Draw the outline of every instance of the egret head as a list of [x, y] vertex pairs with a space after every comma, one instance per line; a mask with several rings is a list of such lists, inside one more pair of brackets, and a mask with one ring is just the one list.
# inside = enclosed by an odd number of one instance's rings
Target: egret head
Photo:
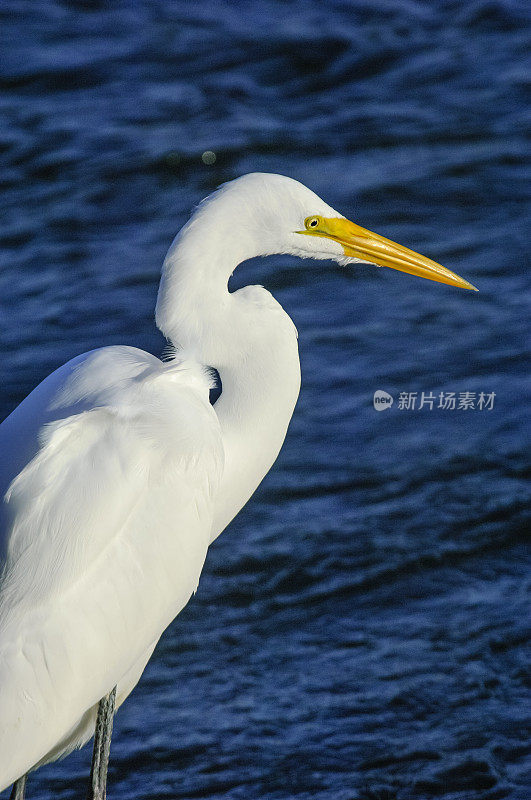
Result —
[[343, 265], [362, 262], [388, 267], [432, 280], [468, 289], [476, 289], [470, 283], [434, 261], [355, 224], [329, 206], [317, 195], [301, 183], [285, 176], [265, 173], [251, 173], [225, 184], [198, 208], [197, 217], [208, 211], [209, 221], [222, 229], [231, 220], [229, 229], [225, 229], [225, 235], [237, 241], [241, 252], [240, 261], [253, 256], [285, 253], [304, 258], [333, 259]]

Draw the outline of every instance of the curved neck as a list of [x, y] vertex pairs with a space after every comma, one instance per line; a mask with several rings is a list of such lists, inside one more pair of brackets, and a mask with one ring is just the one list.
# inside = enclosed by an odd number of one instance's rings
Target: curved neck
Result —
[[[225, 239], [216, 246], [215, 232], [189, 223], [175, 240], [165, 260], [157, 304], [157, 325], [176, 347], [183, 349], [203, 364], [217, 368], [221, 379], [222, 392], [214, 407], [220, 423], [225, 454], [225, 465], [215, 510], [212, 540], [216, 538], [247, 501], [275, 461], [284, 440], [300, 389], [300, 372], [296, 330], [290, 318], [272, 296], [262, 287], [250, 286], [230, 294], [227, 287], [228, 278], [241, 259], [243, 250]], [[251, 257], [243, 251], [243, 258]]]
[[222, 393], [214, 407], [220, 422], [225, 453], [225, 465], [214, 522], [212, 539], [220, 533], [249, 499], [276, 459], [284, 441], [300, 389], [300, 371], [296, 333], [291, 323], [289, 328], [285, 326], [282, 334], [272, 328], [262, 341], [256, 338], [232, 363], [226, 363], [218, 367], [222, 383]]

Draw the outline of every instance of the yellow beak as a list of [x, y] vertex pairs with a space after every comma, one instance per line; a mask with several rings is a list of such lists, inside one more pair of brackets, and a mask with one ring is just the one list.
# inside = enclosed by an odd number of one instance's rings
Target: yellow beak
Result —
[[379, 235], [371, 232], [344, 218], [331, 218], [313, 217], [306, 221], [307, 229], [296, 233], [329, 238], [342, 245], [345, 255], [370, 263], [391, 268], [435, 281], [477, 291], [477, 288], [467, 281], [436, 262]]

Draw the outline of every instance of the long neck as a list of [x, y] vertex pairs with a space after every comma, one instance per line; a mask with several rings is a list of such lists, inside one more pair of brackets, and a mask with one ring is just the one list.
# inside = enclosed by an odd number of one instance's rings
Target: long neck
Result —
[[207, 236], [211, 246], [205, 250], [205, 236], [199, 237], [199, 226], [182, 229], [166, 258], [157, 305], [157, 325], [173, 343], [191, 353], [202, 363], [217, 368], [221, 378], [222, 392], [214, 407], [220, 421], [225, 455], [225, 466], [216, 506], [212, 537], [216, 538], [247, 501], [274, 462], [283, 443], [300, 388], [300, 375], [296, 331], [292, 321], [270, 294], [260, 287], [248, 287], [231, 294], [227, 287], [228, 276], [247, 253], [224, 242], [217, 248], [213, 236]]

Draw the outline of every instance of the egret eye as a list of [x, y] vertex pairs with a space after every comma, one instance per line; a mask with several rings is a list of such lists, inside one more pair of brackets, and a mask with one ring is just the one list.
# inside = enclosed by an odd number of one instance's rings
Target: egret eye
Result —
[[318, 227], [320, 221], [320, 217], [308, 217], [305, 221], [305, 228], [309, 230]]

